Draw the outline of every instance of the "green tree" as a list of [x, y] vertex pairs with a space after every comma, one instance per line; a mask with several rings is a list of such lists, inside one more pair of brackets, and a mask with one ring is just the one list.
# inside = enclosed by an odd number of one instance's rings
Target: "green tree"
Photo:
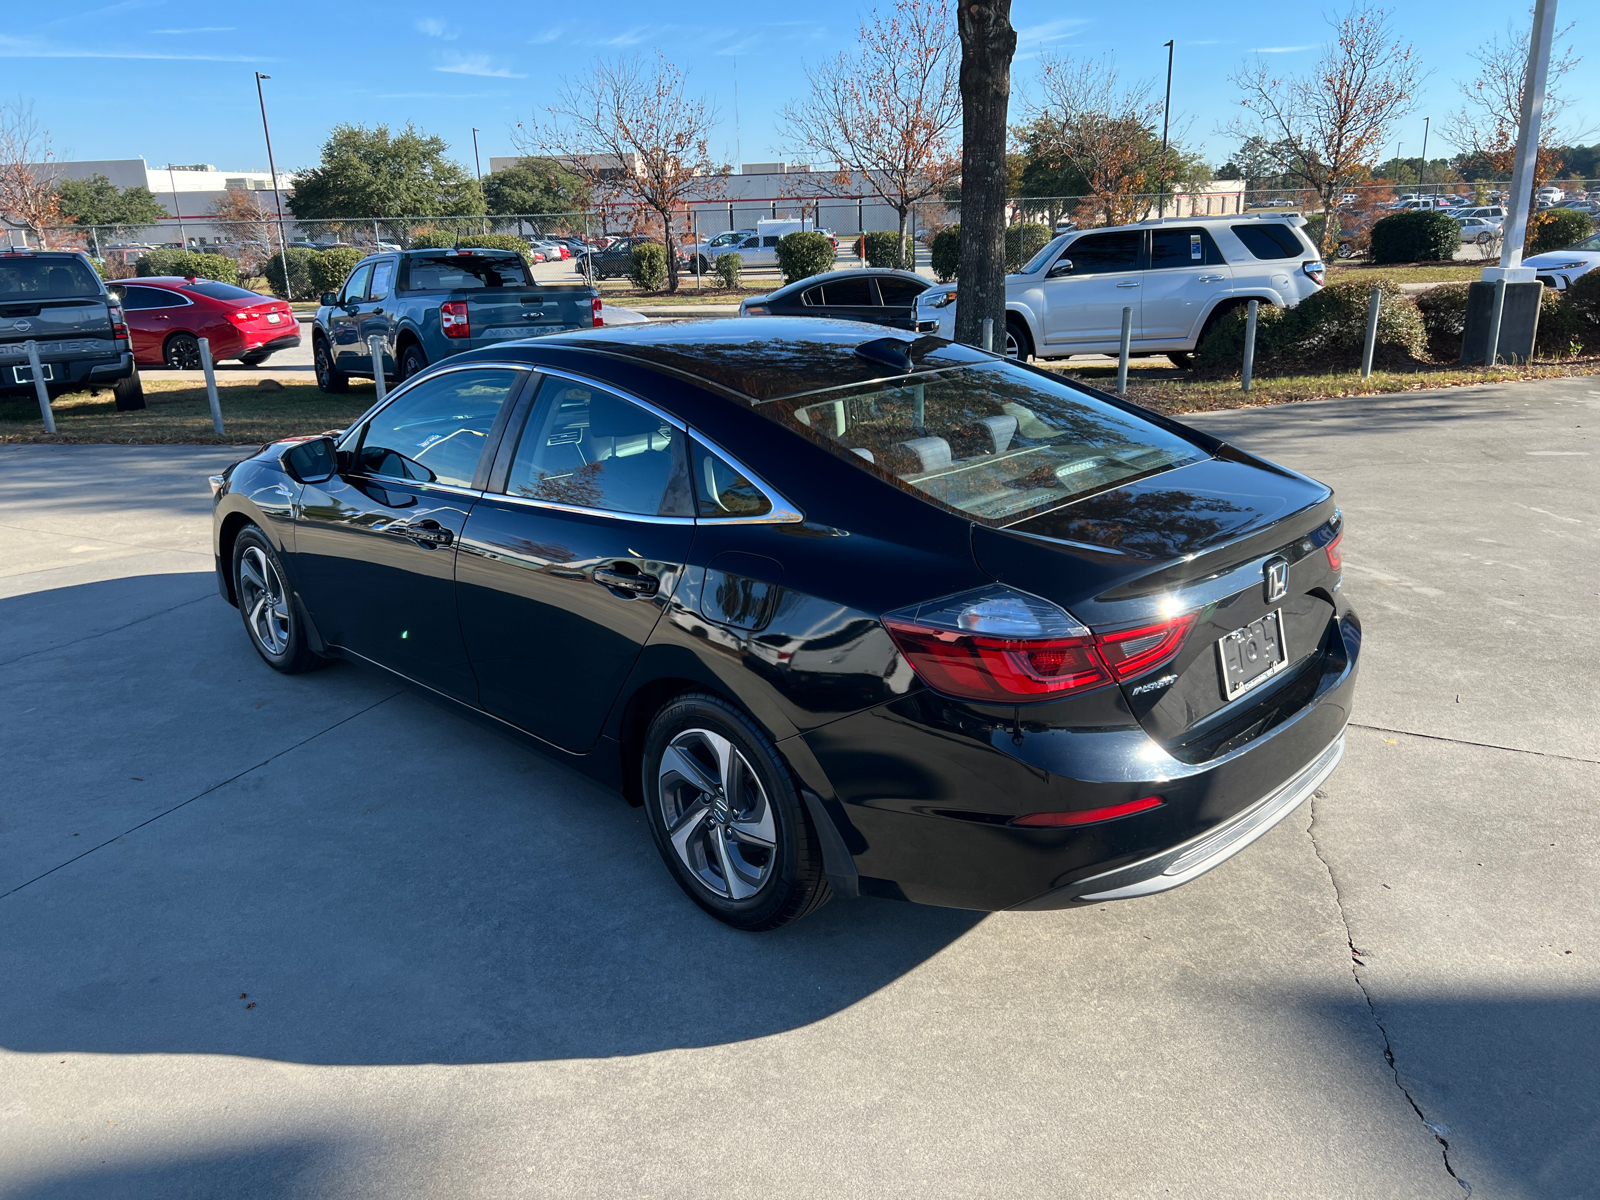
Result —
[[60, 214], [81, 225], [110, 226], [121, 228], [151, 225], [170, 215], [147, 188], [139, 187], [118, 187], [104, 175], [96, 173], [88, 179], [63, 178], [56, 183], [55, 189], [60, 201]]
[[342, 124], [335, 126], [322, 148], [320, 165], [300, 173], [288, 205], [296, 219], [389, 218], [475, 215], [484, 212], [483, 196], [471, 175], [459, 164], [447, 158], [445, 140], [422, 132], [411, 124], [392, 136], [388, 125], [367, 126]]
[[482, 186], [488, 213], [500, 215], [571, 213], [585, 210], [591, 202], [592, 190], [584, 179], [548, 158], [528, 158], [484, 178]]

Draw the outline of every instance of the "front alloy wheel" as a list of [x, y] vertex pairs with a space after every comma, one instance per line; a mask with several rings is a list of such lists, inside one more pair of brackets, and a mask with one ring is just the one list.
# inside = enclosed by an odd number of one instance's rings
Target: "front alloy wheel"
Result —
[[261, 650], [271, 658], [280, 658], [287, 652], [290, 636], [289, 601], [281, 578], [261, 546], [251, 545], [244, 550], [240, 558], [239, 575], [239, 602], [246, 626]]
[[663, 752], [658, 772], [660, 813], [673, 849], [694, 880], [719, 900], [744, 901], [756, 895], [772, 875], [777, 835], [772, 806], [751, 765], [729, 739], [709, 729], [691, 728], [675, 736]]

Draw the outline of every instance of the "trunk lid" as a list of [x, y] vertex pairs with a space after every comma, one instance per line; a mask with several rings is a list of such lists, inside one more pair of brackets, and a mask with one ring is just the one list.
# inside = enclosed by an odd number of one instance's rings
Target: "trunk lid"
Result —
[[516, 289], [497, 289], [458, 293], [450, 299], [463, 299], [467, 302], [473, 349], [504, 341], [591, 327], [593, 323], [591, 300], [594, 292], [585, 285], [547, 285]]
[[[1201, 761], [1224, 752], [1273, 724], [1272, 715], [1304, 703], [1306, 683], [1320, 678], [1328, 656], [1343, 650], [1334, 625], [1333, 592], [1339, 582], [1324, 549], [1340, 531], [1331, 491], [1320, 483], [1223, 446], [1214, 457], [1099, 493], [1004, 529], [974, 526], [974, 554], [983, 569], [1005, 583], [1052, 600], [1101, 633], [1194, 613], [1194, 623], [1176, 657], [1120, 684], [1129, 705], [1151, 736], [1179, 758]], [[1284, 667], [1230, 699], [1218, 646], [1224, 638], [1261, 620], [1276, 625], [1284, 652]], [[1283, 595], [1271, 598], [1268, 565], [1283, 559]]]

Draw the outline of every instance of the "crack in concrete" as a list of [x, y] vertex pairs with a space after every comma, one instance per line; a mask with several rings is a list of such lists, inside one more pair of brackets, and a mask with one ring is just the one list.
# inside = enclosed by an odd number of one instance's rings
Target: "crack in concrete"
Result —
[[1377, 1014], [1373, 998], [1361, 975], [1362, 956], [1365, 952], [1355, 947], [1343, 901], [1331, 864], [1323, 853], [1314, 831], [1318, 792], [1313, 793], [1310, 803], [1311, 819], [1306, 829], [1315, 854], [1327, 873], [1351, 955], [1353, 977], [1364, 998], [1372, 1021], [1382, 1037], [1384, 1057], [1396, 1085], [1426, 1130], [1441, 1146], [1442, 1161], [1446, 1171], [1470, 1196], [1473, 1190], [1470, 1183], [1456, 1174], [1449, 1159], [1448, 1127], [1429, 1120], [1400, 1077], [1389, 1033]]
[[8, 660], [0, 661], [0, 667], [7, 667], [36, 656], [54, 653], [90, 640], [101, 638], [127, 629], [139, 624], [185, 607], [200, 603], [211, 597], [214, 593], [209, 590], [205, 594], [147, 614], [121, 625], [39, 650], [29, 652]]
[[1385, 727], [1373, 726], [1350, 722], [1349, 727], [1372, 731], [1398, 734], [1428, 740], [1434, 740], [1455, 744], [1568, 761], [1600, 765], [1600, 760], [1480, 742]]
[[0, 894], [0, 900], [30, 885], [164, 817], [234, 782], [376, 708], [404, 694], [403, 690], [391, 694], [271, 755], [259, 762], [138, 823], [134, 826], [64, 861], [34, 877]]

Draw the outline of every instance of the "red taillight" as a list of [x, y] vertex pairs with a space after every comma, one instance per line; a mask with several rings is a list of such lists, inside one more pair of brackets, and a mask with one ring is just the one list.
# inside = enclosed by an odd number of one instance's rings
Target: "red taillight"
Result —
[[230, 314], [231, 319], [238, 323], [243, 324], [247, 323], [258, 318], [260, 314], [255, 309], [241, 309]]
[[1109, 683], [1110, 678], [1094, 650], [1092, 638], [1028, 639], [999, 638], [908, 624], [886, 619], [884, 624], [916, 673], [936, 691], [973, 700], [1013, 702], [1019, 698], [1036, 700]]
[[1339, 547], [1343, 537], [1342, 532], [1332, 540], [1325, 548], [1330, 567], [1336, 572], [1342, 572], [1342, 553]]
[[1135, 678], [1157, 667], [1177, 654], [1196, 620], [1196, 614], [1189, 613], [1167, 621], [1097, 636], [1098, 649], [1104, 661], [1119, 681]]
[[591, 307], [592, 323], [593, 327], [602, 327], [604, 323], [602, 312], [602, 299], [598, 296], [593, 296], [591, 302]]
[[1057, 827], [1078, 826], [1106, 821], [1163, 806], [1164, 801], [1159, 796], [1149, 796], [1140, 799], [1100, 808], [1070, 812], [1048, 812], [1031, 814], [1013, 819], [1012, 825], [1030, 827]]
[[125, 322], [124, 310], [117, 304], [112, 303], [109, 307], [109, 312], [113, 329], [114, 339], [125, 341], [130, 339], [128, 328]]
[[440, 312], [441, 328], [446, 337], [457, 339], [470, 338], [470, 327], [468, 317], [468, 307], [466, 302], [446, 302], [441, 305]]

